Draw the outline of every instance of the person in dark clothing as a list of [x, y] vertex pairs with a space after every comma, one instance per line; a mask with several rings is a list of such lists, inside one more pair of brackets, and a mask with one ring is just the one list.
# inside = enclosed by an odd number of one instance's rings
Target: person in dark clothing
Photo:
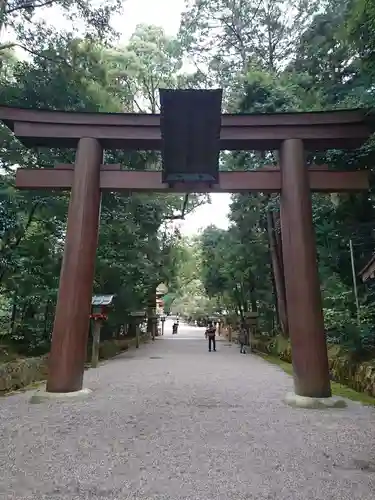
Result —
[[246, 331], [244, 327], [242, 327], [240, 332], [239, 335], [238, 340], [240, 344], [240, 353], [246, 354], [246, 347], [245, 349], [247, 338]]
[[214, 323], [210, 322], [206, 330], [206, 336], [208, 339], [208, 345], [209, 351], [210, 353], [213, 348], [213, 351], [216, 351], [216, 341], [215, 337], [216, 331], [216, 327], [212, 324]]

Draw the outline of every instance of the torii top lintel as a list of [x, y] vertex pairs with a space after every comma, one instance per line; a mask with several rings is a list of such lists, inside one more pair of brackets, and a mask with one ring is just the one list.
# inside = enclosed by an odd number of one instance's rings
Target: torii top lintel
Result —
[[[140, 150], [162, 150], [162, 137], [160, 123], [160, 115], [154, 114], [70, 112], [19, 108], [0, 106], [0, 120], [12, 130], [17, 138], [26, 146], [65, 147], [76, 147], [80, 137], [90, 137], [98, 139], [105, 149]], [[219, 142], [220, 150], [267, 150], [278, 149], [282, 141], [289, 139], [303, 139], [306, 149], [311, 151], [335, 148], [349, 149], [359, 147], [371, 134], [374, 128], [374, 119], [364, 110], [356, 109], [321, 112], [258, 114], [222, 114]]]

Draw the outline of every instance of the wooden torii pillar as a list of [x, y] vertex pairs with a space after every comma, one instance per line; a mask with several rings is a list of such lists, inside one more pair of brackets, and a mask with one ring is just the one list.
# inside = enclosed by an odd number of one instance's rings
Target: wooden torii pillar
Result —
[[21, 169], [17, 171], [16, 184], [19, 189], [71, 189], [66, 239], [52, 341], [47, 391], [65, 393], [79, 391], [82, 387], [98, 232], [101, 191], [150, 192], [281, 192], [281, 220], [289, 331], [291, 337], [296, 395], [323, 398], [331, 395], [311, 204], [311, 192], [345, 192], [366, 190], [369, 186], [367, 172], [342, 172], [306, 167], [304, 149], [355, 148], [362, 144], [371, 134], [371, 128], [360, 110], [342, 112], [263, 115], [221, 115], [220, 150], [280, 150], [280, 169], [239, 172], [219, 172], [215, 184], [175, 183], [172, 188], [163, 182], [162, 172], [152, 171], [147, 172], [122, 171], [119, 166], [101, 166], [103, 149], [160, 150], [162, 146], [159, 115], [135, 115], [51, 112], [0, 107], [0, 118], [26, 146], [77, 147], [76, 166], [62, 165], [49, 169]]

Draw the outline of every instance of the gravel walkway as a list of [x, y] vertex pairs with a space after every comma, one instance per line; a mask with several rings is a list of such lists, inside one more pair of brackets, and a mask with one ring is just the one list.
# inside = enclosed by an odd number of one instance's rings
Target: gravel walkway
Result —
[[87, 371], [84, 384], [95, 391], [85, 402], [28, 404], [30, 393], [22, 393], [0, 399], [0, 499], [24, 500], [81, 500], [86, 499], [221, 500], [261, 499], [375, 500], [375, 411], [352, 402], [346, 410], [295, 410], [284, 405], [281, 400], [284, 393], [292, 388], [292, 379], [278, 368], [254, 356], [240, 355], [237, 347], [220, 342], [216, 353], [208, 353], [201, 330], [181, 327], [181, 334], [173, 338], [167, 336], [106, 363], [96, 370]]

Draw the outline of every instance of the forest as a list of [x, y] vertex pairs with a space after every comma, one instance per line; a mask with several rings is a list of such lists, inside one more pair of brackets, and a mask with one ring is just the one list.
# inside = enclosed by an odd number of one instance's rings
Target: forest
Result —
[[[139, 25], [125, 45], [119, 43], [110, 21], [121, 13], [122, 0], [106, 0], [91, 8], [89, 0], [53, 1], [0, 0], [0, 104], [20, 107], [105, 112], [158, 112], [158, 88], [224, 88], [224, 112], [264, 113], [290, 111], [316, 111], [351, 108], [375, 108], [375, 0], [330, 0], [323, 2], [300, 0], [187, 0], [177, 35], [169, 36], [159, 26]], [[280, 237], [277, 195], [253, 194], [232, 196], [229, 227], [226, 231], [211, 225], [193, 239], [181, 236], [175, 224], [203, 203], [209, 203], [209, 195], [151, 195], [107, 193], [102, 198], [100, 236], [98, 245], [94, 293], [116, 294], [116, 306], [106, 326], [108, 332], [118, 332], [133, 310], [143, 309], [158, 284], [168, 284], [167, 307], [187, 317], [226, 312], [240, 314], [253, 310], [259, 311], [261, 332], [288, 337], [285, 321], [285, 299], [276, 293], [275, 276], [271, 264], [272, 250]], [[43, 354], [49, 349], [63, 248], [69, 194], [15, 190], [15, 170], [20, 167], [41, 168], [74, 161], [73, 150], [25, 149], [4, 126], [0, 127], [1, 188], [0, 193], [0, 344], [27, 355]], [[313, 162], [326, 164], [332, 169], [365, 169], [371, 172], [371, 192], [352, 195], [313, 195], [313, 207], [326, 329], [329, 340], [361, 353], [375, 349], [375, 288], [357, 277], [359, 308], [356, 307], [350, 250], [351, 241], [357, 273], [375, 251], [374, 219], [375, 213], [374, 179], [375, 141], [371, 138], [361, 149], [353, 152], [334, 150], [309, 158]], [[261, 155], [255, 152], [221, 153], [220, 168], [224, 170], [251, 170], [278, 161], [272, 151]], [[120, 163], [123, 169], [160, 169], [160, 155], [146, 151], [106, 153], [106, 163]], [[63, 18], [80, 21], [83, 33], [53, 28], [43, 19], [43, 12], [58, 7]]]

